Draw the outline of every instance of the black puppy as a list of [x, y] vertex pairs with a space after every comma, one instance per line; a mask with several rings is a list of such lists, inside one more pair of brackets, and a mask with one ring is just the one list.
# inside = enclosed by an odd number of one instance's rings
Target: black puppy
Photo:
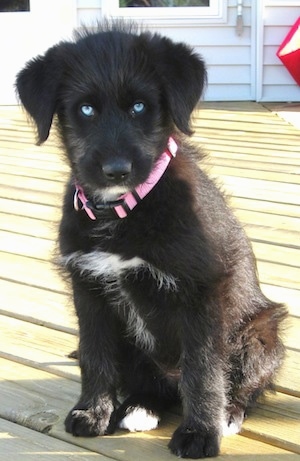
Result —
[[[169, 447], [174, 454], [181, 457], [199, 458], [218, 455], [222, 431], [239, 431], [246, 410], [270, 384], [283, 358], [283, 346], [278, 336], [279, 324], [286, 314], [284, 307], [267, 300], [259, 288], [253, 254], [247, 238], [215, 185], [197, 165], [202, 154], [183, 137], [191, 133], [189, 123], [191, 113], [200, 97], [206, 78], [204, 62], [186, 46], [147, 32], [139, 33], [128, 26], [114, 25], [101, 27], [97, 33], [82, 32], [74, 42], [62, 42], [27, 64], [17, 77], [17, 87], [21, 101], [37, 126], [39, 143], [46, 141], [55, 113], [61, 138], [71, 169], [71, 176], [67, 186], [60, 229], [61, 261], [71, 278], [80, 331], [79, 355], [82, 378], [82, 392], [78, 402], [66, 418], [66, 430], [77, 436], [94, 436], [112, 433], [117, 426], [131, 430], [145, 430], [157, 427], [162, 411], [178, 399], [183, 403], [183, 421], [172, 437]], [[126, 398], [120, 406], [117, 400], [117, 391]]]

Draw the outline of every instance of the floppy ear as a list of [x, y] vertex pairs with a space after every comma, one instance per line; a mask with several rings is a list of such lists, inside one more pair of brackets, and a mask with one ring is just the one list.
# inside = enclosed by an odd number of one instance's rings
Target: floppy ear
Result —
[[61, 45], [50, 48], [44, 56], [40, 56], [28, 62], [23, 70], [21, 70], [17, 76], [16, 83], [16, 88], [23, 106], [33, 119], [37, 127], [38, 133], [38, 145], [42, 144], [48, 138], [50, 129], [57, 104], [57, 96], [63, 73], [63, 64], [59, 58], [58, 51]]
[[153, 59], [158, 75], [162, 78], [163, 84], [163, 89], [175, 124], [185, 134], [192, 134], [189, 124], [191, 114], [201, 96], [207, 77], [204, 61], [190, 48], [182, 43], [174, 43], [169, 39], [155, 34], [150, 40], [153, 54]]

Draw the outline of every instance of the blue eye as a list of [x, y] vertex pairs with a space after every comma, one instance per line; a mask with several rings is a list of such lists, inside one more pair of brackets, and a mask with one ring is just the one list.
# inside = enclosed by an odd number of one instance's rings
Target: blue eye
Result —
[[93, 117], [95, 115], [95, 111], [93, 107], [90, 105], [85, 104], [80, 107], [81, 114], [82, 113], [85, 117]]
[[141, 114], [145, 109], [145, 104], [142, 102], [137, 102], [132, 106], [131, 113], [133, 116]]

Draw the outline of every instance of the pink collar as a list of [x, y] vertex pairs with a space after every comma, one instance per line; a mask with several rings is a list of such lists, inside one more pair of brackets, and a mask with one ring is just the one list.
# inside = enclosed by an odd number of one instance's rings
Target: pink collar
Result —
[[81, 186], [76, 183], [76, 188], [74, 196], [74, 206], [75, 210], [84, 209], [91, 220], [96, 220], [96, 217], [93, 211], [110, 208], [114, 210], [116, 214], [119, 218], [125, 218], [132, 209], [151, 191], [158, 182], [166, 170], [171, 159], [176, 156], [176, 154], [178, 147], [174, 139], [171, 136], [168, 141], [168, 147], [161, 155], [154, 165], [154, 166], [149, 176], [145, 182], [139, 185], [131, 192], [129, 192], [119, 197], [117, 201], [96, 205], [98, 204], [93, 205], [91, 201], [87, 199]]

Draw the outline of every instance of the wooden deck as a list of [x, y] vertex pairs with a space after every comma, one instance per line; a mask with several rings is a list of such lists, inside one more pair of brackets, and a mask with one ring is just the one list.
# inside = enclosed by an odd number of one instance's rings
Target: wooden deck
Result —
[[[1, 343], [0, 353], [0, 459], [29, 461], [78, 459], [163, 461], [176, 459], [168, 452], [167, 443], [179, 420], [176, 414], [167, 414], [156, 432], [130, 434], [121, 431], [112, 436], [92, 439], [75, 438], [64, 432], [63, 425], [64, 418], [80, 392], [79, 370], [76, 362], [66, 357], [76, 346], [76, 325], [67, 291], [51, 264], [66, 167], [62, 164], [54, 135], [43, 147], [34, 147], [34, 137], [22, 113], [17, 108], [5, 107], [0, 109], [0, 298]], [[212, 153], [207, 167], [212, 175], [218, 177], [232, 196], [232, 202], [252, 241], [257, 258], [261, 283], [266, 294], [275, 300], [287, 302], [290, 312], [290, 320], [285, 336], [287, 355], [285, 365], [277, 381], [277, 394], [268, 396], [264, 403], [260, 403], [245, 423], [241, 434], [223, 439], [221, 459], [232, 459], [238, 461], [286, 461], [300, 459], [300, 229], [300, 131], [267, 108], [255, 103], [207, 103], [195, 117], [196, 130], [194, 139]]]

